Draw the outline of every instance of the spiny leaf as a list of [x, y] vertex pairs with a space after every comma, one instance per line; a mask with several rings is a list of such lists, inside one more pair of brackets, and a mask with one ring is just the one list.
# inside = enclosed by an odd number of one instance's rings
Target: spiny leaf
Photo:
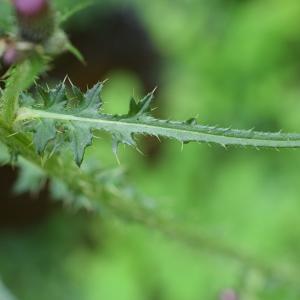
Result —
[[267, 278], [278, 280], [283, 283], [298, 287], [300, 277], [297, 270], [282, 268], [265, 263], [254, 257], [250, 257], [245, 253], [235, 247], [231, 247], [226, 243], [197, 230], [197, 232], [191, 231], [183, 224], [179, 222], [173, 217], [166, 217], [166, 213], [161, 213], [154, 203], [149, 198], [141, 196], [139, 192], [129, 187], [127, 182], [122, 182], [122, 177], [120, 172], [118, 171], [115, 177], [110, 170], [101, 174], [95, 172], [95, 160], [91, 159], [91, 168], [84, 169], [80, 172], [65, 156], [63, 161], [58, 157], [53, 157], [48, 161], [44, 163], [30, 145], [30, 139], [28, 135], [22, 133], [16, 134], [11, 128], [7, 128], [5, 123], [0, 119], [0, 141], [9, 147], [11, 151], [18, 152], [21, 156], [40, 169], [50, 178], [52, 184], [53, 180], [60, 181], [60, 186], [50, 187], [53, 195], [64, 200], [70, 196], [70, 200], [77, 201], [75, 197], [80, 196], [79, 205], [82, 206], [82, 199], [86, 199], [91, 205], [86, 208], [98, 212], [100, 207], [100, 211], [110, 214], [112, 213], [122, 219], [128, 220], [144, 226], [152, 230], [157, 230], [166, 236], [193, 248], [201, 251], [205, 250], [218, 255], [233, 259], [248, 268], [253, 268], [260, 271]]
[[33, 164], [29, 163], [29, 162], [22, 158], [18, 158], [17, 165], [19, 169], [17, 181], [15, 182], [13, 190], [16, 194], [20, 194], [24, 193], [29, 192], [32, 194], [38, 194], [42, 189], [46, 183], [47, 181], [47, 177], [43, 171], [39, 168]]
[[81, 91], [77, 88], [77, 90], [73, 85], [72, 89], [74, 93], [74, 96], [78, 98], [79, 102], [72, 105], [74, 106], [69, 106], [69, 112], [75, 115], [82, 117], [87, 117], [91, 118], [93, 117], [97, 117], [100, 109], [102, 105], [102, 101], [100, 97], [100, 95], [103, 85], [102, 83], [97, 83], [94, 87], [88, 90], [84, 95], [85, 96], [80, 96]]
[[41, 155], [44, 151], [49, 141], [53, 140], [56, 136], [57, 131], [55, 125], [55, 121], [50, 119], [42, 119], [37, 122], [37, 124], [35, 128], [35, 134], [33, 140], [33, 141], [38, 153]]
[[77, 165], [81, 165], [86, 147], [92, 144], [93, 134], [92, 136], [91, 128], [87, 125], [89, 124], [78, 124], [75, 122], [70, 122], [70, 124], [68, 127], [70, 132], [71, 142], [72, 152], [73, 150], [75, 160]]
[[59, 23], [63, 23], [69, 20], [72, 16], [81, 11], [85, 9], [94, 4], [94, 1], [87, 1], [87, 2], [76, 4], [78, 5], [73, 6], [73, 7], [68, 9], [68, 11], [67, 11], [59, 17]]
[[39, 90], [40, 96], [42, 101], [44, 101], [44, 107], [50, 111], [55, 112], [59, 112], [63, 109], [66, 104], [66, 100], [65, 96], [66, 92], [66, 88], [64, 83], [61, 83], [58, 85], [53, 89], [43, 90], [45, 89], [40, 88]]
[[68, 41], [65, 46], [68, 51], [83, 64], [84, 64], [85, 66], [86, 62], [83, 55], [82, 54], [79, 49], [78, 49], [69, 41]]
[[116, 130], [118, 131], [111, 130], [112, 138], [113, 142], [112, 144], [112, 148], [113, 152], [117, 158], [118, 160], [118, 148], [119, 144], [124, 144], [136, 148], [136, 143], [133, 137], [133, 134], [124, 130]]
[[137, 118], [138, 117], [144, 114], [150, 113], [152, 100], [154, 99], [154, 91], [147, 95], [141, 100], [138, 102], [133, 98], [131, 98], [129, 110], [128, 117], [133, 116]]
[[[39, 86], [37, 88], [37, 94], [39, 101], [32, 105], [32, 98], [23, 93], [21, 103], [25, 106], [32, 106], [38, 109], [42, 109], [49, 114], [53, 113], [60, 114], [68, 114], [76, 116], [79, 118], [96, 118], [101, 107], [102, 103], [100, 96], [100, 94], [103, 84], [99, 83], [89, 90], [84, 94], [75, 86], [72, 84], [68, 92], [64, 83], [60, 83], [53, 89], [48, 88], [46, 89]], [[69, 120], [58, 121], [50, 118], [39, 118], [30, 129], [34, 131], [34, 136], [33, 140], [38, 153], [42, 154], [49, 142], [55, 139], [61, 139], [61, 136], [58, 136], [58, 131], [64, 134], [65, 138], [65, 143], [69, 143], [74, 156], [75, 161], [79, 166], [82, 162], [86, 147], [91, 145], [93, 137], [92, 131], [93, 127], [88, 123]], [[57, 146], [60, 142], [56, 141], [53, 145]]]
[[[138, 103], [133, 98], [130, 103], [129, 113], [125, 115], [114, 115], [104, 114], [99, 111], [102, 104], [100, 96], [103, 84], [98, 83], [84, 94], [76, 87], [72, 85], [67, 93], [65, 84], [60, 84], [54, 89], [49, 89], [48, 93], [39, 93], [42, 98], [42, 104], [32, 105], [32, 101], [28, 101], [29, 97], [22, 96], [22, 102], [26, 106], [19, 110], [17, 121], [33, 121], [32, 125], [36, 147], [39, 152], [43, 151], [51, 140], [58, 139], [58, 131], [65, 137], [63, 141], [71, 147], [76, 162], [79, 166], [82, 161], [86, 147], [92, 143], [93, 135], [92, 130], [103, 130], [110, 133], [113, 139], [113, 150], [116, 154], [117, 146], [121, 143], [136, 147], [135, 138], [137, 134], [157, 136], [175, 139], [182, 143], [197, 142], [217, 143], [223, 146], [232, 145], [278, 148], [295, 148], [300, 147], [300, 134], [267, 133], [250, 130], [234, 130], [230, 128], [219, 128], [197, 124], [195, 117], [184, 122], [180, 122], [165, 120], [158, 120], [151, 116], [151, 103], [153, 99], [153, 93], [149, 94]], [[59, 144], [56, 140], [54, 145]]]

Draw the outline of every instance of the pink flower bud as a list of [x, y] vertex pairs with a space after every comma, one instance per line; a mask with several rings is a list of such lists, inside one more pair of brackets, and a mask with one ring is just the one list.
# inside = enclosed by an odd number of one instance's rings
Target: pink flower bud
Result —
[[18, 14], [19, 14], [25, 17], [33, 17], [37, 16], [41, 14], [47, 10], [49, 5], [48, 0], [12, 0], [14, 6]]
[[20, 35], [24, 40], [35, 43], [42, 43], [46, 41], [53, 33], [55, 29], [55, 19], [53, 11], [50, 4], [50, 0], [11, 0], [16, 12], [16, 15], [19, 27], [19, 31]]
[[3, 55], [3, 59], [4, 65], [9, 66], [15, 63], [18, 57], [18, 53], [16, 48], [12, 47], [10, 47], [5, 51]]
[[239, 298], [236, 292], [232, 289], [227, 289], [223, 291], [222, 291], [219, 298], [221, 300], [239, 300]]

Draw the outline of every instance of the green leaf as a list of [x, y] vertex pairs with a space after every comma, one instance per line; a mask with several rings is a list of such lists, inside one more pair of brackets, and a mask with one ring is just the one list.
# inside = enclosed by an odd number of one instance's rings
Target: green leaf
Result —
[[[100, 95], [103, 85], [102, 83], [98, 83], [84, 94], [75, 86], [72, 84], [68, 92], [64, 83], [60, 83], [53, 89], [49, 88], [45, 89], [39, 86], [37, 88], [37, 93], [38, 101], [32, 105], [32, 98], [25, 94], [22, 95], [21, 102], [25, 107], [33, 107], [39, 110], [43, 109], [46, 113], [67, 114], [76, 116], [79, 118], [88, 118], [92, 119], [97, 117], [102, 104]], [[33, 141], [38, 153], [42, 154], [50, 141], [55, 140], [52, 147], [56, 147], [60, 142], [61, 136], [58, 136], [58, 131], [65, 136], [64, 143], [69, 144], [74, 156], [77, 165], [81, 165], [86, 147], [92, 144], [93, 137], [91, 124], [84, 122], [78, 122], [75, 120], [63, 120], [59, 121], [49, 118], [38, 118], [30, 130], [34, 131], [34, 136]]]
[[60, 83], [58, 86], [53, 89], [49, 89], [48, 91], [44, 91], [44, 93], [40, 94], [42, 100], [44, 100], [45, 108], [53, 112], [59, 112], [63, 109], [66, 104], [66, 88], [64, 83]]
[[64, 13], [59, 17], [59, 23], [61, 24], [67, 21], [73, 16], [79, 12], [91, 6], [96, 2], [94, 1], [88, 1], [86, 2], [80, 3], [76, 5], [71, 8], [71, 7]]
[[18, 121], [32, 121], [31, 129], [34, 133], [34, 140], [38, 151], [42, 152], [50, 141], [58, 137], [58, 129], [64, 137], [64, 143], [69, 145], [74, 155], [76, 163], [80, 165], [82, 161], [86, 147], [92, 144], [93, 136], [93, 130], [103, 130], [111, 134], [113, 139], [113, 152], [117, 153], [117, 147], [121, 143], [136, 147], [135, 135], [150, 135], [176, 139], [182, 143], [195, 142], [217, 143], [225, 147], [231, 145], [278, 148], [295, 148], [300, 147], [300, 134], [268, 133], [249, 130], [236, 130], [228, 128], [218, 128], [198, 124], [195, 118], [182, 122], [156, 119], [151, 116], [151, 103], [153, 99], [153, 93], [149, 94], [137, 103], [133, 98], [130, 103], [129, 113], [125, 115], [114, 115], [104, 114], [99, 111], [102, 105], [100, 94], [104, 84], [98, 83], [84, 94], [72, 84], [67, 94], [65, 85], [61, 84], [46, 93], [39, 94], [42, 99], [42, 104], [32, 105], [32, 101], [25, 100], [30, 98], [23, 95], [22, 102], [26, 105], [18, 111]]
[[65, 46], [68, 51], [72, 54], [74, 55], [74, 57], [78, 59], [81, 63], [85, 65], [86, 63], [86, 62], [83, 55], [82, 54], [79, 49], [78, 49], [69, 41], [68, 41]]
[[93, 135], [91, 131], [91, 128], [87, 125], [89, 124], [78, 124], [75, 122], [70, 122], [69, 126], [68, 126], [70, 133], [72, 150], [74, 154], [74, 157], [76, 164], [80, 166], [82, 162], [84, 155], [86, 147], [92, 144]]
[[[103, 87], [103, 83], [97, 83], [94, 87], [90, 89], [85, 93], [83, 97], [79, 95], [80, 91], [79, 89], [75, 90], [79, 99], [80, 100], [78, 104], [72, 107], [70, 107], [70, 112], [78, 116], [83, 117], [96, 118], [102, 105], [102, 101], [100, 97], [100, 93], [101, 93]], [[73, 86], [73, 90], [74, 92], [74, 88]]]
[[127, 116], [133, 116], [137, 118], [138, 117], [144, 114], [150, 113], [151, 109], [151, 104], [154, 98], [154, 91], [147, 95], [141, 100], [138, 103], [133, 97], [130, 102], [129, 112]]
[[16, 194], [20, 194], [28, 192], [32, 194], [38, 194], [42, 189], [47, 181], [47, 177], [43, 171], [43, 170], [39, 168], [33, 164], [25, 160], [26, 159], [19, 158], [17, 165], [19, 168], [18, 177], [13, 189]]
[[41, 155], [44, 151], [49, 141], [53, 140], [56, 136], [57, 131], [55, 125], [55, 121], [50, 119], [42, 119], [37, 122], [37, 123], [35, 127], [35, 132], [33, 140], [35, 146], [38, 153]]

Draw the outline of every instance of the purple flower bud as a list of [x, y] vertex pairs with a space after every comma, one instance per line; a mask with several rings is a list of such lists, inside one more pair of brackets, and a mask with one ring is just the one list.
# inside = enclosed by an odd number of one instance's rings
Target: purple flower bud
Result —
[[50, 4], [50, 0], [11, 0], [16, 12], [20, 35], [24, 40], [35, 43], [42, 43], [48, 39], [53, 33], [55, 28], [55, 20], [53, 11]]
[[3, 62], [6, 67], [10, 66], [16, 63], [20, 58], [20, 54], [15, 46], [16, 45], [9, 45], [5, 51], [3, 55]]
[[227, 289], [223, 291], [222, 291], [219, 298], [221, 300], [239, 300], [239, 298], [236, 292], [232, 289]]
[[41, 14], [47, 10], [49, 6], [48, 0], [12, 0], [17, 13], [25, 17], [33, 17], [37, 16]]

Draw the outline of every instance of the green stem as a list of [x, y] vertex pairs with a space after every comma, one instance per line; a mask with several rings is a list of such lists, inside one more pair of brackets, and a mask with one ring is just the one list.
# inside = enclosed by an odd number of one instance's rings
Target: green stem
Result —
[[1, 112], [3, 120], [10, 126], [13, 124], [19, 104], [19, 95], [24, 91], [31, 86], [39, 74], [45, 70], [45, 62], [43, 58], [37, 55], [32, 55], [31, 57], [20, 64], [11, 69], [9, 73], [9, 77], [6, 81], [6, 86], [1, 98]]

